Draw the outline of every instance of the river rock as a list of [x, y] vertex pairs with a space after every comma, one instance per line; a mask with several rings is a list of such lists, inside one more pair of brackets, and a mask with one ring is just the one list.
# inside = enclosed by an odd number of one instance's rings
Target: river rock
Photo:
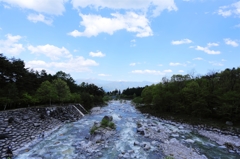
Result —
[[138, 128], [137, 130], [137, 134], [138, 133], [142, 135], [145, 135], [145, 133], [143, 129], [142, 128]]
[[194, 140], [190, 139], [186, 139], [188, 140], [184, 140], [189, 143], [194, 143]]
[[34, 123], [32, 124], [36, 127], [38, 127], [42, 124], [38, 123]]
[[139, 146], [140, 144], [138, 141], [134, 141], [134, 146]]
[[28, 120], [30, 117], [27, 115], [25, 115], [21, 118], [24, 120]]
[[113, 117], [111, 116], [104, 116], [102, 120], [102, 121], [105, 120], [109, 122], [113, 120]]

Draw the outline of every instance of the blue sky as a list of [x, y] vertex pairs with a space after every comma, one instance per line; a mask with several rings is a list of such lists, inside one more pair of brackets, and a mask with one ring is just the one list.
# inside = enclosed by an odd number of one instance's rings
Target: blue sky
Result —
[[24, 60], [27, 68], [32, 68], [39, 71], [43, 69], [52, 74], [60, 70], [70, 74], [75, 79], [90, 79], [88, 78], [116, 81], [143, 81], [160, 82], [163, 76], [169, 78], [174, 74], [186, 74], [203, 75], [213, 71], [221, 71], [227, 68], [240, 67], [240, 0], [90, 0], [41, 0], [41, 2], [34, 0], [0, 0], [0, 52], [9, 58], [14, 57]]

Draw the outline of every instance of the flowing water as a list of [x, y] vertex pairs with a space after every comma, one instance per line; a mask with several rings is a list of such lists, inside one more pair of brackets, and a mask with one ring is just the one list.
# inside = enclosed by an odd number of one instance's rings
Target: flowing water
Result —
[[[239, 155], [235, 153], [229, 153], [226, 148], [221, 148], [219, 145], [205, 137], [199, 135], [189, 130], [181, 130], [176, 126], [162, 121], [155, 118], [147, 118], [147, 116], [142, 114], [135, 109], [129, 102], [112, 101], [107, 106], [102, 108], [102, 113], [93, 115], [87, 115], [78, 121], [72, 123], [68, 123], [63, 126], [44, 139], [39, 139], [40, 141], [35, 144], [30, 145], [23, 148], [14, 159], [86, 159], [117, 159], [123, 157], [128, 158], [151, 159], [158, 159], [166, 157], [161, 150], [156, 146], [151, 146], [151, 149], [144, 149], [142, 145], [137, 146], [133, 143], [140, 143], [151, 144], [153, 140], [140, 135], [136, 132], [137, 128], [137, 121], [144, 120], [150, 120], [155, 123], [160, 124], [166, 128], [166, 130], [173, 130], [178, 133], [174, 138], [184, 143], [187, 147], [191, 147], [197, 150], [208, 158], [217, 159], [240, 159]], [[110, 115], [113, 117], [113, 121], [116, 125], [116, 133], [105, 142], [100, 145], [99, 149], [95, 149], [92, 147], [86, 148], [83, 152], [82, 145], [86, 142], [85, 146], [90, 143], [89, 138], [89, 132], [93, 124], [97, 121], [99, 122], [105, 115]], [[187, 138], [195, 142], [185, 142]], [[161, 142], [155, 140], [154, 142], [161, 145]]]

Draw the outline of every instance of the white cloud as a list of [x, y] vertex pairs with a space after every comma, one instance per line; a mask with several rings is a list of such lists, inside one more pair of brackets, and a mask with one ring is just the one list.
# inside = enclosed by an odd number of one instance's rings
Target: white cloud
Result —
[[28, 9], [33, 10], [39, 13], [45, 13], [55, 15], [62, 15], [62, 14], [65, 10], [64, 3], [68, 1], [69, 0], [41, 0], [41, 2], [34, 0], [0, 0], [0, 1], [4, 2], [9, 5], [13, 7], [16, 6], [24, 9]]
[[0, 53], [2, 53], [14, 56], [17, 55], [18, 55], [25, 50], [25, 49], [22, 44], [18, 43], [19, 41], [22, 37], [19, 35], [14, 36], [10, 34], [7, 34], [6, 36], [5, 34], [6, 40], [0, 40]]
[[184, 70], [180, 70], [177, 72], [182, 73], [184, 72]]
[[219, 62], [211, 61], [208, 62], [214, 66], [223, 66], [223, 64]]
[[235, 16], [240, 17], [240, 1], [237, 2], [227, 6], [223, 6], [219, 8], [218, 13], [218, 14], [224, 16], [222, 17], [227, 17], [233, 15], [237, 15]]
[[130, 66], [135, 66], [137, 64], [135, 63], [130, 63]]
[[89, 67], [92, 66], [96, 66], [100, 65], [93, 60], [89, 59], [84, 59], [84, 58], [80, 56], [76, 56], [78, 57], [71, 58], [66, 61], [58, 62], [47, 62], [39, 60], [35, 60], [26, 62], [26, 67], [35, 69], [36, 68], [40, 68], [48, 70], [49, 69], [57, 71], [62, 70], [68, 72], [87, 72], [91, 71]]
[[45, 16], [41, 14], [32, 14], [28, 15], [27, 19], [35, 23], [40, 22], [42, 22], [48, 25], [51, 25], [52, 23], [52, 19], [49, 19], [45, 18]]
[[90, 52], [89, 55], [89, 56], [94, 57], [104, 57], [106, 55], [99, 51], [95, 53], [94, 52]]
[[43, 54], [48, 57], [52, 60], [57, 60], [61, 58], [59, 57], [71, 58], [72, 56], [68, 50], [64, 47], [60, 48], [53, 45], [45, 44], [47, 45], [40, 45], [35, 47], [31, 45], [29, 47], [28, 45], [28, 50], [32, 52], [30, 53], [39, 54]]
[[170, 69], [167, 70], [165, 70], [162, 72], [169, 73], [174, 72]]
[[151, 15], [155, 17], [159, 15], [164, 10], [173, 11], [171, 10], [177, 11], [178, 8], [177, 7], [174, 2], [174, 0], [129, 0], [120, 0], [116, 1], [108, 0], [91, 0], [93, 1], [87, 0], [80, 0], [82, 1], [76, 0], [72, 0], [73, 7], [77, 9], [80, 8], [84, 8], [89, 7], [97, 9], [95, 10], [106, 8], [114, 9], [114, 10], [118, 9], [131, 10], [135, 10], [143, 12], [144, 14], [148, 12], [150, 12]]
[[171, 62], [168, 64], [171, 66], [186, 66], [186, 64], [179, 63], [175, 63]]
[[133, 47], [137, 46], [136, 45], [136, 41], [137, 40], [133, 39], [129, 42], [131, 42], [130, 46]]
[[1, 26], [0, 29], [1, 30], [2, 30]]
[[107, 76], [111, 76], [112, 75], [104, 74], [98, 74], [98, 76], [107, 77]]
[[207, 46], [210, 47], [215, 46], [219, 46], [219, 44], [217, 43], [208, 43]]
[[232, 40], [228, 38], [224, 39], [224, 40], [227, 45], [232, 45], [230, 46], [237, 47], [239, 44], [237, 42]]
[[159, 64], [158, 66], [163, 66], [163, 64]]
[[116, 31], [124, 29], [129, 32], [137, 33], [136, 34], [137, 37], [143, 37], [152, 36], [153, 34], [151, 28], [150, 28], [148, 19], [143, 15], [139, 15], [133, 12], [128, 12], [125, 14], [113, 13], [111, 14], [112, 18], [107, 18], [100, 15], [90, 15], [92, 14], [86, 15], [80, 14], [81, 18], [82, 16], [82, 21], [79, 23], [86, 28], [85, 29], [82, 33], [77, 30], [75, 30], [69, 33], [68, 34], [74, 37], [83, 36], [89, 37], [93, 36], [97, 36], [100, 33], [106, 33], [111, 35]]
[[184, 39], [177, 41], [173, 41], [171, 42], [173, 46], [174, 45], [187, 44], [191, 43], [193, 42], [189, 39]]
[[195, 48], [197, 50], [202, 51], [208, 54], [219, 54], [222, 52], [218, 51], [211, 50], [208, 48], [215, 46], [219, 46], [219, 44], [217, 43], [209, 43], [208, 42], [207, 47], [200, 47], [202, 46], [192, 47]]
[[208, 54], [219, 54], [222, 52], [218, 51], [210, 50], [208, 49], [210, 48], [206, 47], [197, 46], [196, 49], [197, 50], [203, 51]]
[[203, 58], [199, 57], [195, 58], [192, 60], [203, 60]]
[[74, 49], [73, 52], [78, 52], [78, 50], [76, 49]]
[[224, 59], [220, 60], [224, 62], [226, 61], [228, 61]]
[[151, 70], [145, 69], [147, 70], [136, 70], [132, 71], [132, 73], [137, 74], [146, 74], [159, 75], [165, 75], [165, 73], [160, 71], [155, 70]]

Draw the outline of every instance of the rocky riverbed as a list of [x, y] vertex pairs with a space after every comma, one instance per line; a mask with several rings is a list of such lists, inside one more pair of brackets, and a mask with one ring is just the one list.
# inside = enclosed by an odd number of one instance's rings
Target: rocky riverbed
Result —
[[[228, 134], [219, 130], [206, 130], [200, 127], [194, 127], [190, 125], [163, 120], [146, 114], [142, 114], [131, 105], [130, 101], [123, 102], [117, 101], [111, 101], [108, 106], [102, 108], [98, 107], [93, 109], [91, 114], [73, 122], [63, 124], [61, 121], [61, 127], [39, 141], [38, 143], [27, 145], [15, 151], [16, 152], [15, 159], [63, 159], [67, 158], [76, 159], [120, 159], [124, 158], [153, 159], [160, 159], [168, 156], [177, 159], [207, 159], [218, 159], [222, 158], [231, 159], [239, 159], [240, 157], [239, 148], [240, 138], [239, 134]], [[104, 116], [112, 116], [112, 120], [116, 125], [116, 129], [105, 128], [103, 129], [99, 129], [96, 134], [91, 134], [91, 129], [94, 124], [98, 126]]]
[[51, 107], [27, 108], [15, 110], [5, 111], [0, 112], [0, 158], [6, 158], [6, 153], [7, 147], [11, 145], [13, 150], [13, 153], [16, 154], [18, 150], [29, 144], [39, 140], [49, 135], [49, 134], [63, 125], [67, 122], [71, 122], [76, 121], [84, 116], [75, 110], [77, 106], [65, 106], [63, 107]]

